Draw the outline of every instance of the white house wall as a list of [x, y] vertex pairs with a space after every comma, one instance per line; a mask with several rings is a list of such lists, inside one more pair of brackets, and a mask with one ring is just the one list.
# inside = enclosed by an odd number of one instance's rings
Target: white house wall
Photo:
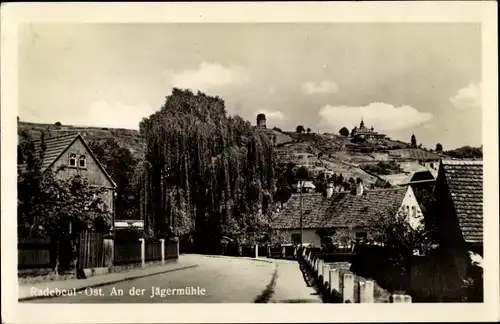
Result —
[[412, 189], [409, 185], [407, 191], [403, 199], [400, 211], [404, 211], [408, 212], [409, 220], [410, 224], [414, 229], [423, 224], [424, 219], [422, 211]]
[[[321, 241], [320, 236], [316, 233], [317, 229], [303, 229], [303, 243], [308, 244], [312, 244], [317, 247], [321, 247]], [[288, 243], [292, 243], [292, 234], [300, 234], [300, 229], [290, 229], [286, 230], [280, 230], [280, 232], [284, 233], [286, 240]]]

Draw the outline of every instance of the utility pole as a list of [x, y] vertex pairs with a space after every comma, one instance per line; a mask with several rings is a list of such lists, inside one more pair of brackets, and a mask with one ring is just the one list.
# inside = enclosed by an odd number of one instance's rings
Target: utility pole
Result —
[[300, 239], [301, 249], [303, 246], [303, 210], [302, 193], [304, 182], [303, 180], [301, 184], [299, 191], [300, 189]]

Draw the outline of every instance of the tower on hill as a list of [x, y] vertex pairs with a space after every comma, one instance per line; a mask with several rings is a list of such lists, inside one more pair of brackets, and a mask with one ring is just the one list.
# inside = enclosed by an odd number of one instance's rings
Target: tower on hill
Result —
[[266, 128], [266, 118], [265, 114], [261, 113], [257, 115], [257, 127]]

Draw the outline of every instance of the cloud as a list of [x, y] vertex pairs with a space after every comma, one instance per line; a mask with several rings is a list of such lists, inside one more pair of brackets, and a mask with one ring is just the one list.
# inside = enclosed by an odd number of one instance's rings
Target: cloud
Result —
[[169, 84], [173, 87], [184, 89], [190, 89], [193, 91], [207, 91], [213, 89], [227, 86], [244, 84], [250, 80], [247, 71], [243, 67], [232, 65], [234, 66], [225, 67], [217, 63], [202, 62], [198, 68], [194, 69], [187, 69], [179, 72], [168, 70], [164, 73], [167, 77]]
[[335, 106], [327, 105], [320, 109], [319, 114], [321, 126], [333, 127], [336, 130], [344, 126], [350, 129], [359, 124], [362, 117], [367, 127], [373, 126], [376, 131], [382, 132], [395, 131], [426, 124], [433, 118], [433, 114], [426, 112], [420, 112], [415, 108], [406, 105], [397, 107], [387, 103], [376, 102], [363, 106]]
[[312, 82], [306, 82], [302, 84], [302, 90], [307, 94], [325, 94], [337, 92], [339, 87], [338, 86], [334, 81], [328, 80], [324, 80], [318, 83]]
[[276, 122], [280, 122], [284, 120], [285, 118], [285, 114], [284, 116], [283, 112], [276, 110], [261, 110], [257, 112], [257, 114], [261, 113], [265, 114], [266, 118], [267, 121]]
[[461, 110], [476, 109], [480, 109], [482, 104], [482, 83], [470, 83], [469, 85], [457, 91], [457, 92], [454, 96], [449, 98], [449, 100], [453, 105], [456, 109]]
[[79, 125], [98, 126], [102, 127], [139, 129], [139, 122], [145, 117], [147, 117], [155, 111], [154, 108], [146, 104], [130, 105], [122, 103], [109, 103], [103, 100], [101, 100], [92, 104], [88, 110], [87, 118], [83, 117], [81, 121], [73, 121], [72, 123]]

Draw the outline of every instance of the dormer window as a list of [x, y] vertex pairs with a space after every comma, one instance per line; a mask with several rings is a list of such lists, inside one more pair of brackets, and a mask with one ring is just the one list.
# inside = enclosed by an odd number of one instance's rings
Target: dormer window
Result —
[[79, 167], [82, 168], [86, 168], [86, 157], [83, 155], [81, 155], [79, 159]]
[[76, 154], [70, 154], [69, 157], [69, 166], [71, 167], [75, 167], [77, 166], [76, 161]]

